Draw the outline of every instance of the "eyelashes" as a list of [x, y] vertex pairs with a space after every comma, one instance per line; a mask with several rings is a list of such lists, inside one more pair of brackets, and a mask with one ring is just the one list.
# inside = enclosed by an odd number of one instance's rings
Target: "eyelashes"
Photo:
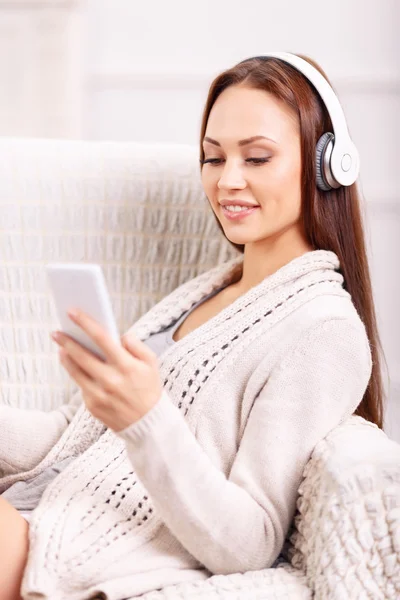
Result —
[[[269, 162], [271, 158], [267, 157], [261, 157], [259, 158], [248, 158], [245, 162], [251, 163], [255, 165], [261, 165]], [[220, 165], [223, 161], [223, 159], [213, 158], [209, 158], [211, 159], [200, 159], [200, 164], [203, 165], [207, 164], [214, 165]]]

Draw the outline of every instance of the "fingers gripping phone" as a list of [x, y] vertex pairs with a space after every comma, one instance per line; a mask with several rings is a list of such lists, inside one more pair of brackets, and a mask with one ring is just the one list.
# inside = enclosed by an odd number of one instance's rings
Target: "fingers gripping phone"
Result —
[[46, 265], [46, 270], [62, 331], [73, 338], [79, 343], [106, 362], [106, 357], [101, 348], [76, 324], [69, 317], [66, 311], [75, 307], [83, 311], [99, 323], [117, 343], [121, 344], [120, 334], [119, 334], [104, 276], [101, 266], [97, 264], [81, 263], [50, 263]]

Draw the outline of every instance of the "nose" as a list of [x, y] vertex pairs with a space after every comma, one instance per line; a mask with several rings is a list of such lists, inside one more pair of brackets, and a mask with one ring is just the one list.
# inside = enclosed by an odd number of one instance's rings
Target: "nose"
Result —
[[244, 189], [246, 186], [246, 182], [243, 176], [242, 170], [234, 161], [230, 162], [227, 160], [224, 166], [220, 177], [217, 185], [219, 189], [223, 190], [240, 189]]

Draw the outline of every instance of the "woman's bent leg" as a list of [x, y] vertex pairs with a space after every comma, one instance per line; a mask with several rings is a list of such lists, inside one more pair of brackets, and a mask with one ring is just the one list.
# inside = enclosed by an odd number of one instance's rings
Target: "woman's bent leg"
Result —
[[20, 589], [24, 570], [27, 560], [29, 544], [29, 524], [8, 501], [0, 496], [0, 600], [20, 600]]

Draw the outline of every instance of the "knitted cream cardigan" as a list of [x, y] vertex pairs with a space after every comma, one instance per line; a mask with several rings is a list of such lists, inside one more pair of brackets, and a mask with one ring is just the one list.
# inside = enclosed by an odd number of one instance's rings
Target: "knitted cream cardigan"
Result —
[[[295, 259], [236, 300], [231, 305], [168, 349], [159, 359], [165, 389], [157, 405], [138, 422], [116, 434], [90, 415], [82, 402], [69, 427], [38, 465], [24, 473], [9, 475], [0, 480], [0, 493], [14, 482], [34, 476], [53, 463], [71, 455], [77, 458], [49, 485], [31, 519], [29, 555], [21, 590], [23, 599], [82, 600], [97, 597], [120, 600], [176, 583], [201, 581], [215, 574], [256, 572], [272, 565], [278, 556], [292, 520], [302, 473], [317, 442], [354, 412], [363, 396], [371, 373], [371, 356], [365, 329], [345, 289], [337, 257], [332, 252], [314, 251]], [[242, 260], [241, 255], [183, 284], [144, 315], [130, 329], [142, 340], [176, 320], [199, 299], [232, 278], [232, 274]], [[24, 448], [2, 445], [2, 464], [13, 464], [15, 454], [30, 453], [29, 437]], [[308, 588], [293, 575], [292, 581], [306, 593]], [[275, 578], [290, 577], [277, 568]], [[40, 433], [46, 445], [46, 428]]]

